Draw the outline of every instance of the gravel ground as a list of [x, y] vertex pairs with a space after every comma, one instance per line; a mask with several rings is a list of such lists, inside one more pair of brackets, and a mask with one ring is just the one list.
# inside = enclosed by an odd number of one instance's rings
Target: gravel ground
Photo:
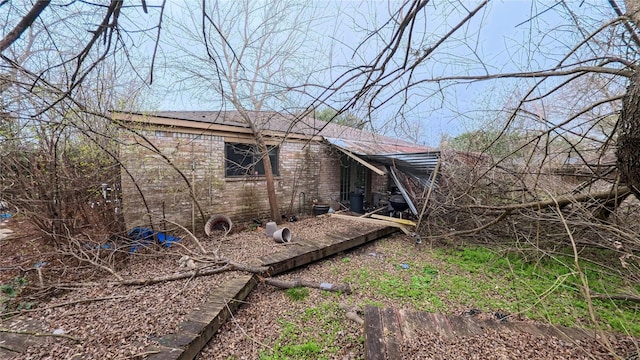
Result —
[[[202, 303], [215, 286], [236, 276], [236, 272], [226, 272], [218, 275], [167, 282], [151, 286], [131, 287], [105, 285], [115, 277], [105, 275], [99, 285], [66, 292], [37, 305], [41, 310], [24, 314], [19, 317], [38, 319], [45, 324], [45, 332], [57, 331], [77, 339], [77, 342], [62, 338], [45, 338], [40, 345], [33, 346], [19, 359], [113, 359], [142, 358], [147, 345], [156, 344], [156, 338], [176, 331], [178, 325], [190, 310]], [[320, 290], [311, 289], [307, 298], [301, 301], [292, 301], [282, 290], [260, 283], [246, 300], [232, 320], [225, 324], [201, 353], [199, 359], [257, 359], [277, 346], [284, 322], [296, 323], [306, 310], [323, 304], [339, 302], [362, 308], [368, 304], [389, 307], [412, 308], [411, 304], [385, 298], [366, 286], [354, 287], [352, 295], [328, 295]], [[594, 343], [571, 347], [553, 340], [542, 341], [525, 334], [489, 334], [485, 336], [464, 338], [453, 341], [440, 339], [432, 334], [424, 334], [420, 343], [402, 344], [406, 359], [520, 359], [526, 356], [537, 359], [587, 358], [584, 349], [598, 359], [614, 359]], [[418, 247], [406, 236], [399, 234], [307, 266], [278, 277], [283, 280], [299, 278], [319, 282], [343, 283], [355, 269], [367, 268], [382, 272], [389, 271], [397, 264], [386, 259], [405, 259], [438, 267], [440, 259], [434, 258], [426, 245]], [[242, 263], [255, 265], [257, 258], [295, 244], [277, 244], [258, 230], [235, 233], [222, 239], [202, 241], [208, 252]], [[184, 248], [176, 246], [169, 249], [149, 248], [130, 258], [118, 273], [125, 279], [151, 277], [179, 272], [178, 259], [186, 253]], [[338, 339], [334, 345], [335, 353], [319, 354], [323, 359], [364, 359], [363, 328], [355, 322], [347, 319], [343, 311], [338, 309], [327, 316], [341, 325]], [[286, 224], [292, 231], [293, 240], [318, 236], [328, 231], [339, 231], [369, 225], [345, 220], [320, 217]], [[630, 343], [622, 338], [615, 338], [614, 343], [620, 349], [631, 349]], [[102, 300], [50, 308], [59, 304], [88, 299]], [[198, 248], [192, 240], [185, 239], [180, 243], [195, 252]], [[448, 308], [454, 313], [469, 310], [449, 302]]]

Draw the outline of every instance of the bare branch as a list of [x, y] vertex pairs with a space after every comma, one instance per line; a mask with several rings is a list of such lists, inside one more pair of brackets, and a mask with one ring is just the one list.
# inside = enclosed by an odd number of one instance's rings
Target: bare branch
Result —
[[50, 0], [38, 0], [31, 9], [20, 21], [0, 42], [0, 53], [12, 45], [22, 34], [39, 16], [46, 7], [50, 4]]

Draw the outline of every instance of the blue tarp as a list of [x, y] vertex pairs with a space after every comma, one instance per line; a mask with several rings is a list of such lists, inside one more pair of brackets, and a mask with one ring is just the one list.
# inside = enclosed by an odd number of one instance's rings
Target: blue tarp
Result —
[[128, 233], [128, 237], [133, 240], [130, 248], [129, 253], [135, 253], [139, 248], [147, 246], [157, 241], [162, 245], [166, 247], [171, 247], [172, 243], [176, 242], [180, 240], [180, 238], [173, 236], [160, 232], [154, 232], [152, 229], [140, 227], [135, 227]]

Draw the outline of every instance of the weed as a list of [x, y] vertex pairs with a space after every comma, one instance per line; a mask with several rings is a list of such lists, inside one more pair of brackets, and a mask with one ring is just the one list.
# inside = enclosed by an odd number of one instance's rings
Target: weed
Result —
[[16, 299], [17, 299], [24, 288], [28, 285], [28, 280], [24, 277], [15, 277], [12, 281], [8, 283], [0, 284], [0, 313], [6, 310], [17, 310], [30, 309], [33, 305], [33, 303], [21, 301], [16, 303]]
[[276, 346], [274, 349], [274, 354], [261, 353], [259, 359], [264, 360], [291, 359], [306, 359], [314, 357], [319, 354], [321, 349], [319, 344], [315, 342], [311, 341], [301, 344], [296, 344], [280, 346]]
[[[410, 304], [418, 310], [449, 312], [450, 305], [481, 309], [488, 312], [499, 311], [566, 326], [589, 326], [591, 322], [588, 307], [583, 295], [582, 286], [570, 252], [536, 257], [522, 255], [526, 253], [492, 249], [484, 247], [468, 247], [461, 250], [442, 248], [431, 252], [430, 257], [440, 261], [437, 270], [434, 266], [421, 264], [419, 258], [407, 259], [407, 255], [387, 250], [386, 254], [395, 254], [385, 259], [390, 270], [385, 273], [374, 272], [366, 268], [351, 271], [346, 280], [361, 287], [373, 288], [380, 298], [370, 299], [369, 303], [380, 307], [389, 306], [379, 303]], [[640, 305], [628, 302], [616, 302], [608, 300], [593, 300], [602, 327], [634, 335], [640, 335]], [[579, 264], [586, 277], [591, 291], [604, 294], [627, 293], [634, 294], [640, 290], [622, 281], [611, 269], [582, 259]], [[405, 269], [397, 264], [409, 264]]]
[[414, 304], [419, 302], [430, 295], [430, 285], [438, 275], [438, 271], [429, 266], [425, 266], [421, 270], [417, 271], [417, 266], [410, 266], [406, 269], [402, 268], [397, 268], [395, 272], [391, 272], [379, 274], [362, 269], [352, 272], [354, 282], [376, 289], [382, 295], [388, 298], [399, 298], [408, 300]]
[[[515, 253], [500, 254], [487, 248], [473, 247], [457, 252], [442, 252], [438, 255], [444, 260], [469, 273], [462, 275], [445, 276], [436, 286], [436, 291], [448, 291], [448, 299], [467, 305], [490, 310], [500, 309], [514, 313], [519, 313], [530, 318], [544, 320], [560, 325], [571, 326], [590, 324], [588, 307], [581, 290], [582, 286], [570, 255], [545, 256], [534, 260], [528, 260]], [[602, 323], [614, 330], [631, 333], [636, 335], [640, 334], [639, 306], [630, 304], [615, 304], [611, 301], [594, 300], [598, 315]], [[626, 289], [619, 278], [610, 274], [607, 270], [591, 262], [581, 261], [580, 265], [588, 281], [591, 291], [602, 293], [617, 293], [634, 290]]]
[[252, 223], [247, 226], [248, 231], [256, 231], [258, 229], [259, 225], [254, 223]]
[[[327, 359], [334, 358], [339, 349], [335, 345], [339, 336], [344, 333], [345, 322], [340, 310], [334, 301], [329, 301], [315, 307], [307, 308], [303, 314], [285, 314], [286, 317], [293, 317], [293, 319], [279, 319], [281, 329], [280, 334], [272, 350], [260, 352], [260, 359], [268, 360], [285, 359]], [[361, 339], [354, 339], [355, 343]]]
[[307, 298], [309, 294], [309, 290], [307, 288], [303, 287], [295, 287], [293, 288], [287, 289], [285, 292], [287, 296], [291, 299], [295, 301], [299, 301], [303, 300]]

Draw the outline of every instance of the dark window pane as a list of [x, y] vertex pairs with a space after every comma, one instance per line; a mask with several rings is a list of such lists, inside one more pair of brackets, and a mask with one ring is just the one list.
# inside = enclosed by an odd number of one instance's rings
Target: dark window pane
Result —
[[278, 176], [279, 176], [279, 156], [278, 158], [279, 152], [279, 148], [276, 146], [272, 146], [269, 151], [269, 155], [271, 162], [272, 167], [273, 175]]
[[241, 144], [225, 143], [226, 163], [226, 176], [244, 176], [251, 173], [251, 169], [253, 164], [253, 153], [251, 145]]
[[[265, 174], [264, 165], [261, 159], [258, 151], [255, 145], [232, 143], [225, 143], [225, 175], [228, 177], [235, 177], [251, 175], [257, 175], [262, 176]], [[274, 146], [269, 148], [269, 155], [272, 163], [273, 173], [275, 175], [279, 175], [278, 156], [278, 147]]]

